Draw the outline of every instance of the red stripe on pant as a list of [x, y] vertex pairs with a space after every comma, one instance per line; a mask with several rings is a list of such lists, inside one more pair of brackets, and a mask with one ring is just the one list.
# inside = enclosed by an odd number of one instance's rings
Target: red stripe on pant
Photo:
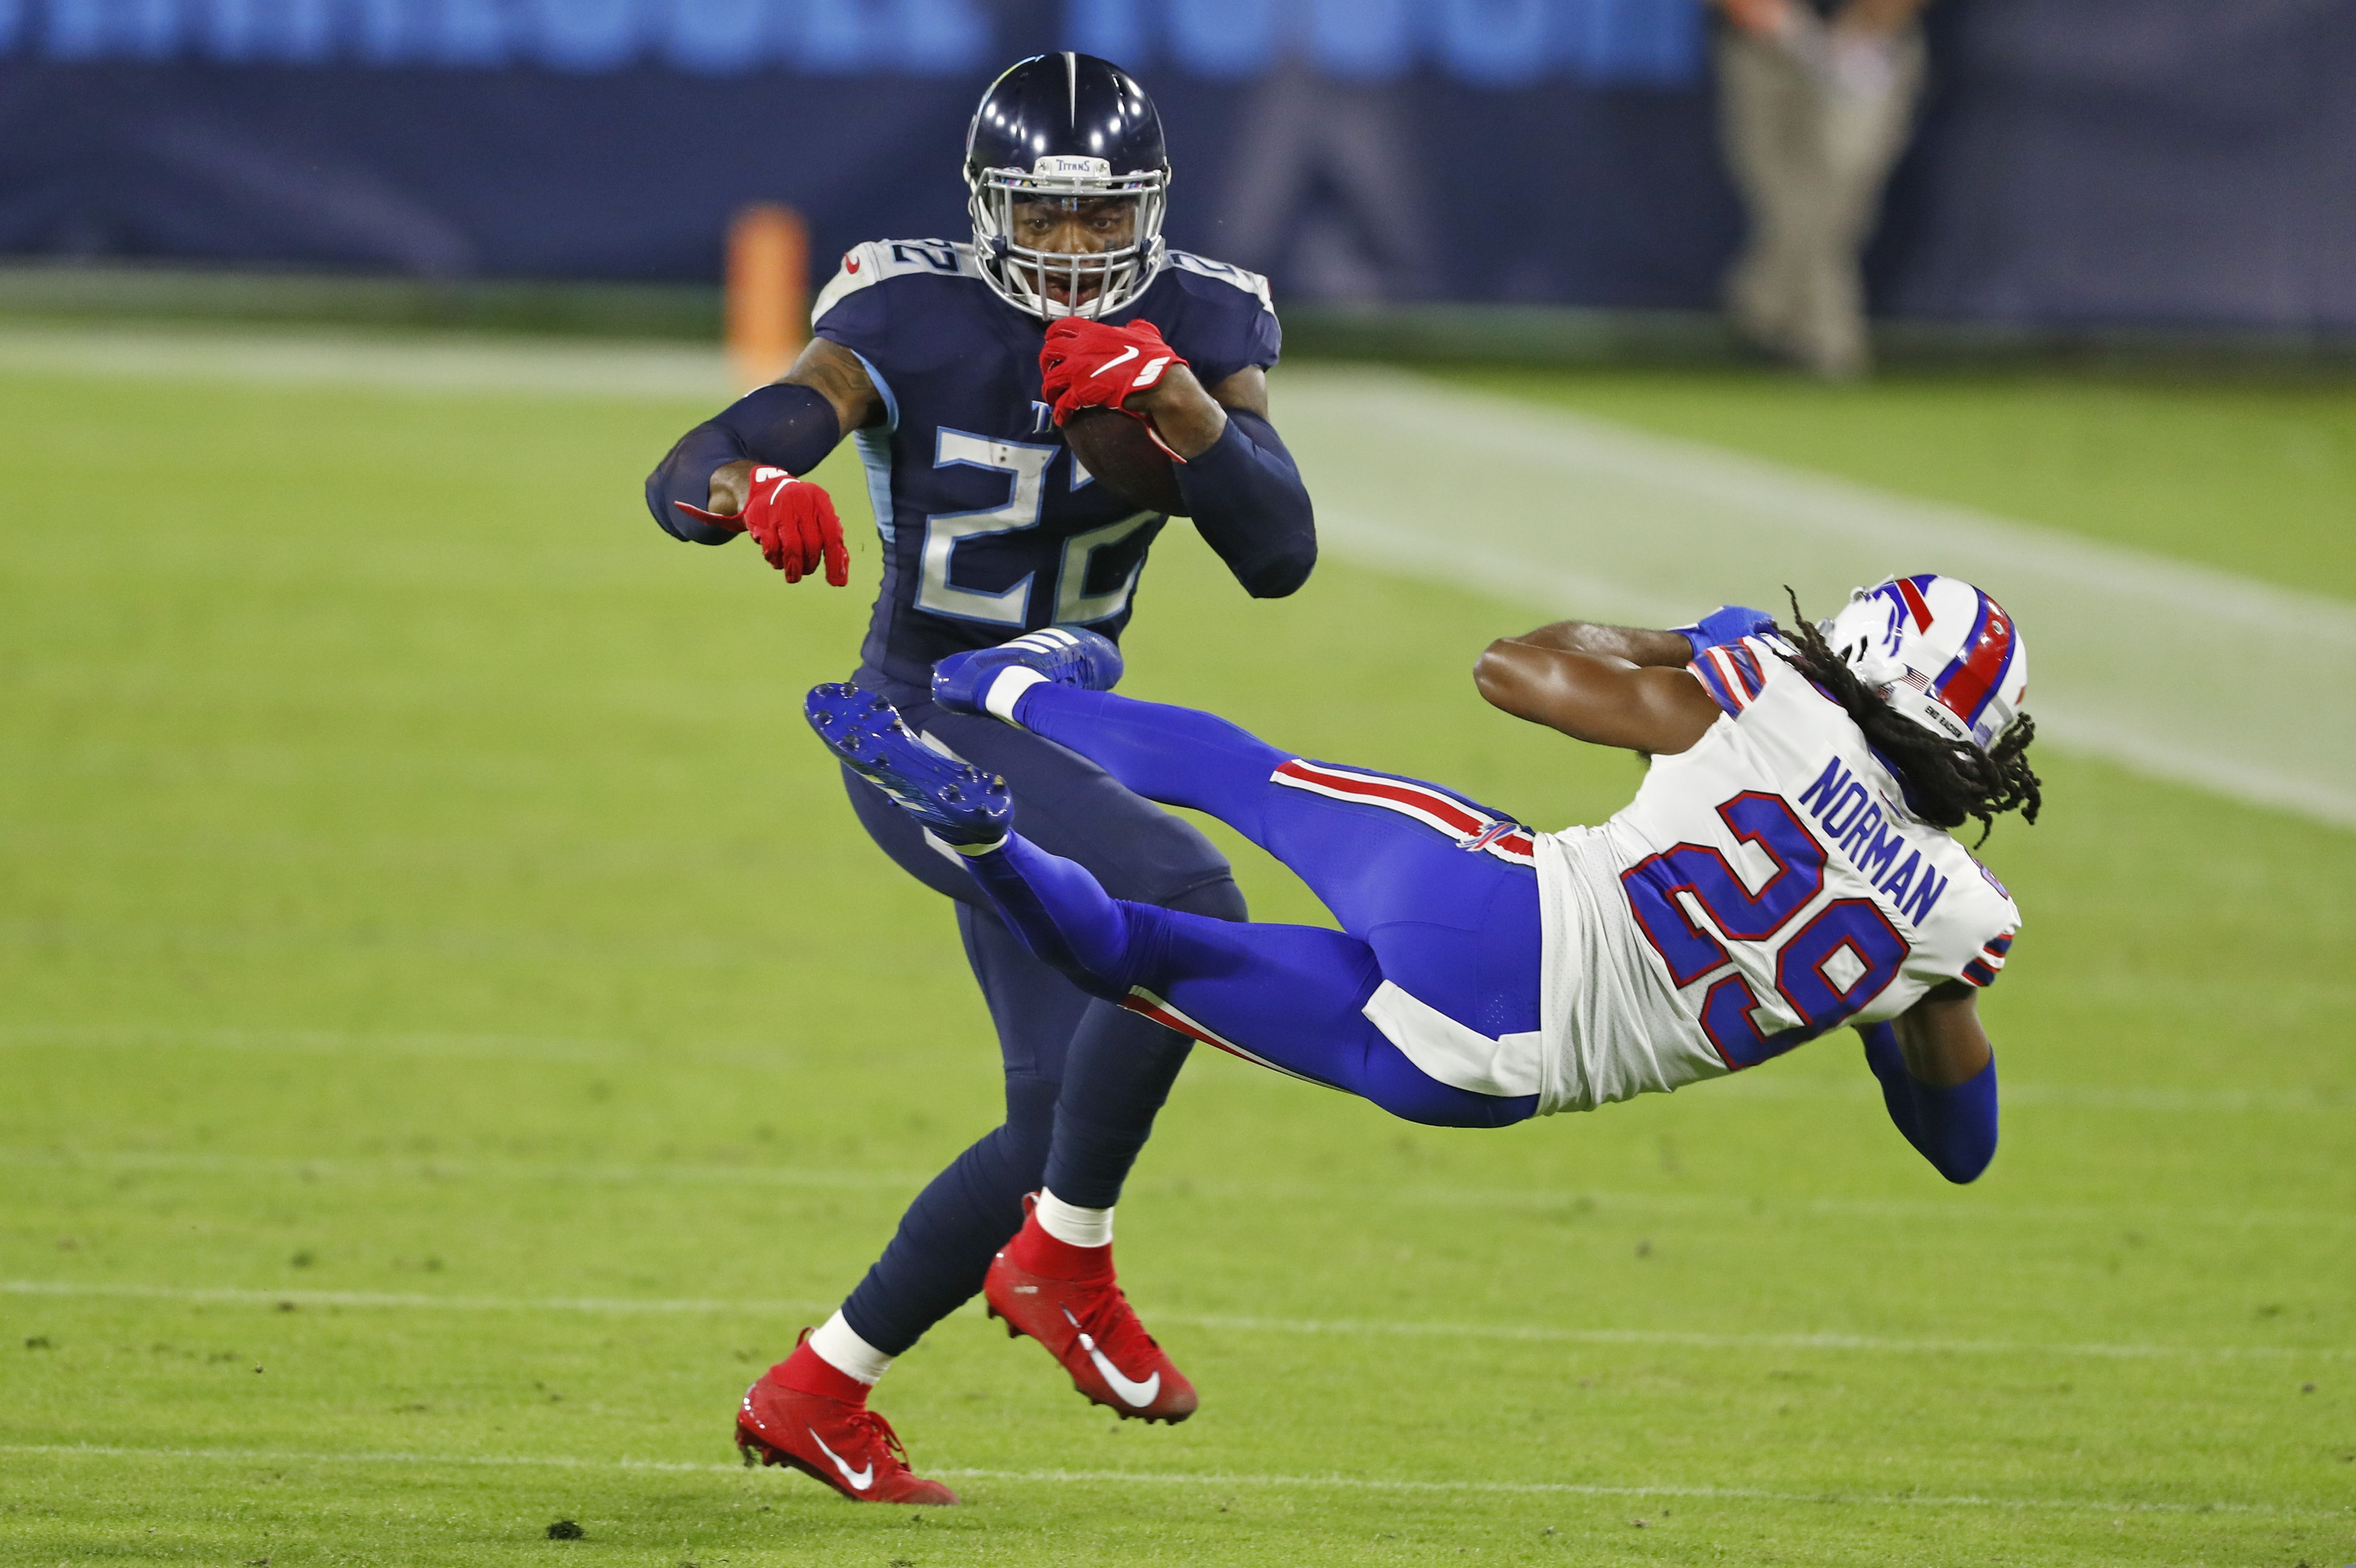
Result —
[[1271, 776], [1277, 782], [1287, 781], [1408, 815], [1431, 817], [1442, 830], [1453, 831], [1468, 842], [1503, 825], [1509, 829], [1477, 848], [1515, 864], [1535, 865], [1535, 847], [1532, 836], [1519, 826], [1476, 812], [1453, 797], [1431, 788], [1392, 778], [1344, 772], [1294, 759], [1280, 765]]

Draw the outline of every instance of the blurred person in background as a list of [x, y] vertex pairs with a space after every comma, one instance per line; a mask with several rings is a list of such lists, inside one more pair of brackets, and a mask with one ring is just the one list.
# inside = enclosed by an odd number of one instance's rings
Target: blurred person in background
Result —
[[1716, 44], [1722, 133], [1729, 165], [1748, 211], [1750, 231], [1726, 283], [1726, 304], [1734, 329], [1755, 347], [1826, 378], [1855, 377], [1870, 368], [1860, 261], [1887, 176], [1910, 140], [1925, 70], [1919, 16], [1928, 0], [1714, 0], [1725, 19]]

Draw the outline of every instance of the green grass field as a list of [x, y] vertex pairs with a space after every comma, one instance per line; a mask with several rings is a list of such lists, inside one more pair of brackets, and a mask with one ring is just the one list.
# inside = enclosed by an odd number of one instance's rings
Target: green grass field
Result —
[[[865, 843], [796, 709], [806, 685], [848, 672], [876, 560], [862, 539], [852, 592], [783, 587], [749, 555], [668, 545], [638, 509], [637, 475], [698, 408], [661, 403], [102, 381], [16, 374], [0, 389], [0, 1563], [1581, 1563], [2344, 1564], [2356, 1559], [2356, 837], [2053, 753], [2043, 827], [2003, 826], [1987, 851], [2028, 912], [2023, 941], [1987, 1007], [2007, 1083], [2006, 1145], [1981, 1183], [1950, 1189], [1892, 1132], [1847, 1036], [1696, 1093], [1487, 1134], [1428, 1131], [1226, 1059], [1198, 1052], [1120, 1212], [1124, 1281], [1205, 1398], [1183, 1428], [1125, 1428], [1083, 1403], [1038, 1349], [964, 1312], [895, 1368], [877, 1400], [962, 1509], [858, 1509], [801, 1477], [732, 1467], [734, 1397], [856, 1278], [921, 1180], [995, 1118], [995, 1054], [944, 909]], [[1749, 379], [1515, 379], [1534, 395], [1978, 504], [2343, 594], [2356, 593], [2346, 525], [2351, 394], [2006, 383], [1767, 395]], [[1481, 709], [1464, 675], [1477, 647], [1527, 613], [1332, 561], [1293, 602], [1247, 603], [1191, 537], [1171, 536], [1142, 588], [1130, 690], [1216, 708], [1301, 751], [1439, 777], [1545, 825], [1601, 819], [1633, 787], [1633, 762], [1558, 742]], [[1318, 919], [1298, 885], [1248, 855], [1241, 874], [1263, 918]], [[2232, 550], [2203, 529], [2264, 514]], [[2118, 500], [2162, 474], [2166, 506]]]

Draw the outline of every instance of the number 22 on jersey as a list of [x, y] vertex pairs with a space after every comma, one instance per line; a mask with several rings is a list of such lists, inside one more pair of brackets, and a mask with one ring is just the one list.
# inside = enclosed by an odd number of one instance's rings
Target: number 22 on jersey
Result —
[[[1033, 528], [1042, 521], [1046, 469], [1062, 447], [994, 439], [945, 428], [937, 432], [936, 467], [975, 466], [1009, 475], [1009, 498], [999, 507], [935, 514], [926, 519], [916, 607], [927, 613], [1020, 629], [1029, 625], [1035, 572], [1028, 572], [1002, 590], [991, 592], [957, 586], [952, 580], [953, 560], [961, 542]], [[1119, 584], [1093, 595], [1085, 591], [1095, 552], [1118, 544], [1160, 515], [1143, 510], [1065, 540], [1054, 586], [1054, 623], [1082, 625], [1117, 616], [1126, 608], [1142, 566], [1141, 559]]]

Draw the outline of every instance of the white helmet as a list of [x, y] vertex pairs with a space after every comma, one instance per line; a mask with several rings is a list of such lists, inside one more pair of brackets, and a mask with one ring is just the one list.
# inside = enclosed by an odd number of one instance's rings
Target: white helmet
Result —
[[1862, 683], [1901, 714], [1948, 740], [1989, 748], [2016, 721], [2025, 698], [2028, 665], [2025, 645], [2010, 616], [1990, 596], [1961, 579], [1931, 573], [1889, 579], [1874, 587], [1855, 589], [1843, 611], [1818, 626], [1831, 649], [1855, 670]]

